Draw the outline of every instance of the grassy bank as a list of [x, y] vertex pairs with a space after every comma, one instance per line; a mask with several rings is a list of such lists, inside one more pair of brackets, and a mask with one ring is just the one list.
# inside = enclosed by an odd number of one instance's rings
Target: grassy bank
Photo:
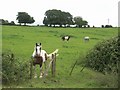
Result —
[[[27, 81], [28, 83], [15, 84], [11, 84], [10, 86], [15, 87], [22, 87], [47, 88], [62, 88], [60, 87], [69, 88], [67, 87], [74, 88], [88, 88], [93, 87], [91, 88], [98, 87], [115, 87], [110, 84], [112, 86], [108, 86], [109, 80], [111, 80], [113, 84], [114, 83], [110, 75], [107, 75], [107, 76], [89, 69], [90, 68], [85, 68], [82, 73], [80, 71], [82, 67], [81, 65], [77, 65], [74, 70], [72, 74], [72, 76], [69, 76], [71, 69], [76, 60], [82, 61], [85, 59], [83, 59], [87, 52], [92, 48], [98, 43], [104, 40], [108, 39], [112, 37], [117, 36], [117, 32], [118, 32], [117, 28], [59, 28], [41, 27], [37, 27], [19, 26], [3, 26], [2, 29], [2, 42], [3, 46], [2, 47], [3, 51], [11, 50], [14, 53], [17, 58], [20, 58], [21, 62], [28, 61], [29, 61], [33, 51], [34, 50], [34, 46], [36, 42], [41, 42], [44, 50], [45, 50], [49, 53], [53, 51], [58, 48], [59, 50], [59, 57], [58, 55], [57, 60], [56, 65], [57, 63], [56, 70], [56, 76], [55, 78], [51, 77], [51, 74], [49, 70], [49, 76], [45, 77], [47, 78], [38, 79], [34, 79]], [[70, 41], [62, 41], [61, 36], [64, 35], [71, 35]], [[90, 37], [90, 41], [88, 42], [84, 42], [83, 38], [86, 36], [88, 36]], [[37, 68], [38, 73], [39, 75], [39, 65]]]

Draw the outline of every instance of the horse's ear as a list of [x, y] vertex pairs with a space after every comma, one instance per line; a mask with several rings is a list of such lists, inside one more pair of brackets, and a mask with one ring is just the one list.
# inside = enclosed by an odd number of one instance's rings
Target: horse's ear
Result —
[[41, 43], [40, 44], [41, 46]]

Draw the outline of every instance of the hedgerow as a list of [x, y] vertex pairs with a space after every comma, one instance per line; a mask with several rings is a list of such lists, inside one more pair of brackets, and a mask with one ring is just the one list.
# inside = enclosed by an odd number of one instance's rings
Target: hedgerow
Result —
[[19, 82], [27, 80], [29, 77], [30, 76], [29, 73], [30, 69], [29, 71], [30, 66], [29, 68], [29, 62], [21, 62], [21, 60], [15, 57], [15, 55], [9, 51], [10, 52], [6, 52], [2, 53], [2, 80], [3, 84], [7, 84], [16, 82], [19, 83]]
[[118, 41], [118, 37], [113, 37], [115, 38], [112, 38], [108, 40], [103, 41], [99, 43], [91, 50], [90, 51], [86, 56], [86, 66], [92, 68], [94, 70], [101, 72], [105, 74], [106, 73], [118, 73], [118, 70], [119, 66], [118, 68], [119, 61], [119, 57], [117, 56], [120, 56], [120, 54], [118, 50], [119, 46]]

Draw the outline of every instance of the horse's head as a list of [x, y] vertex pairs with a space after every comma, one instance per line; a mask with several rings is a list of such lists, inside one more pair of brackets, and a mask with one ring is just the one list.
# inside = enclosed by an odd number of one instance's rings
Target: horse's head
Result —
[[40, 56], [42, 46], [40, 42], [40, 44], [36, 43], [34, 50], [35, 48], [35, 56]]

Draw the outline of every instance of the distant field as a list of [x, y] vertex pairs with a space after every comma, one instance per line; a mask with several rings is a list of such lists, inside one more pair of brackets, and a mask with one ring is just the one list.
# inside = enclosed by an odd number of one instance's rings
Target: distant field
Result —
[[[72, 67], [76, 60], [82, 61], [87, 52], [91, 49], [98, 43], [104, 40], [109, 39], [113, 37], [117, 36], [118, 32], [117, 28], [60, 28], [42, 27], [38, 27], [18, 26], [3, 26], [2, 29], [2, 46], [3, 52], [9, 50], [10, 50], [14, 53], [17, 58], [20, 58], [20, 60], [25, 61], [30, 60], [30, 58], [34, 49], [34, 46], [36, 42], [41, 42], [44, 50], [45, 50], [49, 53], [53, 51], [58, 48], [59, 50], [59, 55], [57, 58], [57, 63], [56, 61], [57, 66], [56, 68], [57, 72], [56, 73], [56, 77], [54, 78], [51, 77], [51, 73], [49, 71], [49, 75], [47, 78], [41, 79], [33, 79], [28, 83], [18, 85], [20, 86], [12, 85], [15, 87], [34, 87], [41, 88], [39, 87], [50, 88], [62, 88], [60, 87], [69, 88], [67, 87], [73, 88], [77, 88], [102, 87], [107, 87], [103, 84], [100, 83], [108, 82], [105, 79], [106, 76], [105, 76], [100, 73], [93, 71], [88, 68], [85, 68], [83, 72], [80, 72], [80, 71], [82, 67], [81, 65], [77, 65], [74, 70], [72, 74], [72, 76], [69, 76], [70, 71]], [[62, 41], [61, 38], [62, 35], [71, 35], [70, 41]], [[90, 41], [88, 42], [84, 42], [83, 38], [86, 36], [88, 36], [90, 37]], [[39, 69], [38, 72], [39, 74]]]

